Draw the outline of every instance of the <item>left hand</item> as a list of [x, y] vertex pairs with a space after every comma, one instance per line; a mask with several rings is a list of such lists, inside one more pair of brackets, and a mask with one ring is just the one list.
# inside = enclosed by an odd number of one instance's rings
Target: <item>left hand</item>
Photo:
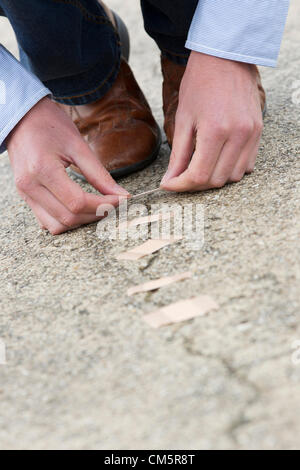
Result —
[[255, 66], [214, 57], [196, 52], [192, 52], [181, 85], [173, 145], [168, 171], [162, 181], [161, 186], [164, 190], [175, 191], [195, 191], [221, 187], [228, 183], [240, 181], [246, 173], [251, 173], [254, 168], [263, 128], [263, 121]]

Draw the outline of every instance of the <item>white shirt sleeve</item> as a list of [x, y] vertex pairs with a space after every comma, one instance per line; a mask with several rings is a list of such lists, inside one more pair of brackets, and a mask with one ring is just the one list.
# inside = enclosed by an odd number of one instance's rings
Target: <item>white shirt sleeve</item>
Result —
[[186, 46], [189, 49], [222, 58], [265, 66], [276, 66], [289, 7], [290, 0], [200, 0], [190, 29]]
[[34, 105], [44, 97], [52, 94], [36, 76], [27, 71], [0, 43], [0, 154], [6, 150], [5, 143], [5, 139], [18, 123]]

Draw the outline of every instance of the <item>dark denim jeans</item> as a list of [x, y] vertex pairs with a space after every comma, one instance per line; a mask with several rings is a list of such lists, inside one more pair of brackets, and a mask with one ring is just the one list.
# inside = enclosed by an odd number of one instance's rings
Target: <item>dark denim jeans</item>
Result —
[[[71, 105], [79, 105], [89, 103], [101, 98], [110, 89], [119, 71], [121, 51], [120, 39], [97, 0], [0, 0], [0, 13], [8, 18], [15, 32], [19, 45], [22, 64], [33, 72], [51, 91], [57, 101]], [[156, 42], [164, 55], [177, 63], [186, 64], [190, 52], [184, 47], [187, 35], [198, 0], [141, 0], [146, 31]], [[125, 0], [129, 3], [134, 0]]]

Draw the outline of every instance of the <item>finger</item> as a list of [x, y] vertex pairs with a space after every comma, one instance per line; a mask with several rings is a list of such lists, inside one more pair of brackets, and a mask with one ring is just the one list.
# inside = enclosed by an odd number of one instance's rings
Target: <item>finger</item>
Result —
[[[40, 186], [31, 191], [30, 198], [47, 212], [50, 216], [63, 225], [69, 228], [72, 228], [91, 223], [97, 221], [101, 219], [101, 217], [97, 216], [96, 212], [88, 214], [86, 213], [75, 214], [68, 210], [59, 200], [54, 197], [52, 193], [44, 187]], [[103, 196], [102, 200], [102, 204], [107, 204], [107, 198]]]
[[254, 145], [253, 151], [247, 164], [246, 169], [246, 173], [252, 173], [255, 167], [255, 166], [259, 152], [261, 142], [261, 138], [260, 136], [257, 140], [256, 145]]
[[43, 230], [47, 230], [53, 235], [58, 235], [66, 232], [80, 227], [80, 226], [95, 222], [101, 219], [101, 217], [93, 217], [89, 216], [80, 218], [76, 221], [74, 220], [74, 226], [68, 226], [63, 224], [53, 217], [41, 206], [37, 202], [31, 198], [27, 196], [26, 198], [26, 202], [32, 210], [34, 214], [37, 219], [40, 226]]
[[39, 182], [46, 188], [71, 212], [75, 214], [96, 214], [97, 209], [104, 199], [106, 203], [114, 205], [116, 207], [119, 203], [119, 196], [100, 196], [93, 194], [84, 192], [80, 186], [72, 180], [68, 176], [63, 165], [58, 165], [58, 166], [43, 173], [38, 175]]
[[196, 144], [196, 148], [191, 161], [187, 169], [181, 174], [172, 178], [166, 183], [164, 183], [164, 189], [171, 191], [176, 191], [180, 192], [187, 191], [195, 191], [204, 189], [207, 185], [226, 140], [227, 136], [225, 133], [218, 132], [214, 132], [204, 129], [198, 130]]
[[246, 142], [238, 140], [229, 140], [225, 145], [207, 184], [207, 188], [220, 188], [224, 186], [230, 179], [232, 173], [243, 152], [245, 152], [249, 145], [248, 141]]
[[165, 189], [165, 185], [170, 179], [175, 177], [179, 175], [188, 167], [194, 148], [194, 133], [192, 125], [187, 126], [186, 123], [182, 123], [182, 121], [177, 117], [175, 126], [175, 130], [171, 154], [168, 169], [161, 182], [161, 186]]
[[40, 226], [43, 230], [47, 230], [53, 235], [57, 235], [65, 232], [71, 229], [64, 225], [59, 222], [54, 218], [47, 213], [39, 204], [30, 197], [25, 195], [21, 195], [33, 212]]
[[230, 174], [229, 182], [239, 182], [243, 178], [246, 173], [251, 173], [254, 169], [255, 164], [257, 157], [260, 144], [260, 137], [254, 139], [248, 143], [244, 150], [239, 159], [236, 163]]
[[73, 158], [75, 165], [80, 169], [87, 180], [93, 187], [103, 194], [107, 195], [112, 194], [110, 195], [131, 196], [126, 190], [116, 183], [109, 173], [104, 167], [96, 156], [87, 144], [83, 140], [83, 144], [80, 150], [80, 154], [75, 154]]
[[[232, 172], [230, 180], [232, 182], [240, 181], [240, 180], [244, 175], [246, 173], [251, 173], [254, 169], [259, 149], [261, 139], [263, 131], [263, 121], [262, 117], [259, 119], [255, 119], [253, 131], [251, 137], [240, 158], [237, 162]], [[260, 116], [261, 116], [260, 108], [258, 112]]]

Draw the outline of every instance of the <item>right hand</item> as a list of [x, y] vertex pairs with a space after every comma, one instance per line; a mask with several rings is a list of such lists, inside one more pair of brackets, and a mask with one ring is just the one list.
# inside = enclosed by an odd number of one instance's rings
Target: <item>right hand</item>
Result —
[[[97, 208], [102, 204], [118, 205], [120, 196], [126, 197], [130, 194], [118, 185], [102, 165], [81, 136], [78, 130], [66, 113], [48, 98], [44, 98], [31, 109], [10, 134], [6, 142], [18, 192], [31, 208], [39, 222], [42, 229], [47, 229], [52, 235], [57, 235], [77, 227], [94, 222], [100, 219], [96, 216]], [[87, 179], [103, 196], [87, 193], [82, 190], [80, 186], [70, 179], [66, 172], [66, 168], [73, 164], [76, 165]]]
[[259, 148], [263, 127], [261, 97], [258, 86], [258, 72], [256, 66], [249, 64], [223, 59], [192, 51], [180, 88], [179, 104], [176, 116], [175, 133], [168, 171], [163, 180], [161, 185], [164, 190], [181, 192], [190, 191], [199, 191], [223, 187], [226, 183], [240, 182], [244, 175], [253, 171]]

